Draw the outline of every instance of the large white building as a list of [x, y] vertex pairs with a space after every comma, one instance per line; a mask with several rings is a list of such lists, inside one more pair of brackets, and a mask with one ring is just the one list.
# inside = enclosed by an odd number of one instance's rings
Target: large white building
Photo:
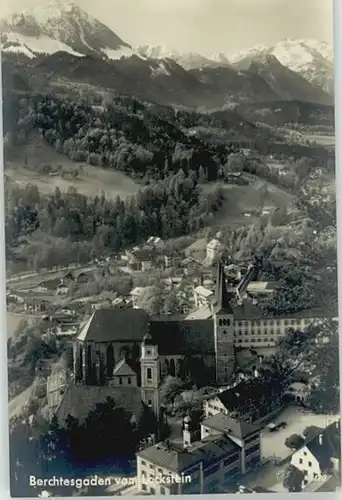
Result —
[[241, 421], [220, 414], [203, 421], [199, 430], [193, 430], [190, 417], [184, 418], [183, 442], [176, 445], [170, 442], [160, 442], [137, 453], [137, 480], [138, 492], [143, 493], [164, 495], [175, 494], [202, 494], [208, 492], [219, 492], [224, 485], [233, 482], [237, 476], [245, 473], [260, 462], [260, 430], [258, 426]]

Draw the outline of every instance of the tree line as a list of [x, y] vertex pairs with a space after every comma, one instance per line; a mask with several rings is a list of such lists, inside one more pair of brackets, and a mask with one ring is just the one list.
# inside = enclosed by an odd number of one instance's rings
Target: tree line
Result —
[[145, 240], [152, 235], [159, 236], [165, 239], [181, 236], [200, 229], [213, 222], [215, 213], [220, 207], [223, 200], [222, 190], [218, 189], [206, 195], [202, 194], [198, 188], [197, 181], [180, 169], [177, 173], [167, 179], [141, 189], [134, 195], [123, 200], [118, 196], [114, 199], [106, 198], [104, 194], [91, 198], [78, 193], [74, 187], [63, 193], [58, 187], [51, 195], [42, 195], [37, 186], [29, 184], [23, 188], [10, 182], [5, 184], [5, 197], [6, 213], [5, 228], [8, 259], [12, 249], [31, 234], [44, 234], [45, 244], [38, 246], [32, 240], [22, 248], [21, 258], [25, 258], [34, 268], [51, 267], [63, 263], [63, 256], [50, 247], [49, 239], [56, 237], [60, 247], [70, 244], [72, 249], [79, 257], [78, 261], [84, 261], [87, 253], [88, 261], [106, 252], [117, 252], [124, 248]]

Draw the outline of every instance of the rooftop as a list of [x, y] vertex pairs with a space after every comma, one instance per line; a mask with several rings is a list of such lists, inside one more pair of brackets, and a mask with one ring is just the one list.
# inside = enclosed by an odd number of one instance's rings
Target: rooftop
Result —
[[231, 435], [239, 439], [244, 439], [248, 436], [253, 434], [259, 431], [260, 427], [254, 424], [249, 423], [242, 420], [241, 419], [237, 420], [230, 417], [221, 413], [219, 413], [211, 417], [210, 417], [202, 422], [202, 425], [227, 435]]
[[247, 291], [259, 292], [268, 291], [273, 291], [277, 283], [271, 282], [251, 281], [247, 287]]
[[318, 462], [322, 471], [326, 471], [330, 466], [330, 462], [331, 458], [340, 459], [341, 457], [341, 439], [340, 420], [337, 420], [326, 427], [322, 433], [316, 435], [315, 437], [305, 444], [305, 447], [314, 455]]
[[78, 340], [83, 341], [112, 342], [110, 341], [134, 341], [141, 342], [144, 336], [148, 332], [149, 320], [149, 316], [145, 311], [138, 309], [129, 309], [111, 308], [107, 309], [103, 308], [95, 311], [90, 318], [82, 328], [77, 338]]
[[198, 294], [202, 295], [203, 297], [207, 298], [211, 297], [214, 293], [213, 291], [209, 289], [204, 287], [205, 286], [200, 285], [195, 288], [195, 292]]
[[116, 376], [134, 376], [137, 374], [136, 373], [130, 365], [128, 361], [125, 360], [127, 359], [122, 359], [122, 360], [118, 362], [113, 371], [113, 375]]
[[235, 320], [246, 320], [250, 319], [252, 320], [268, 318], [272, 319], [291, 318], [306, 318], [310, 319], [314, 318], [331, 317], [337, 317], [338, 314], [333, 311], [325, 310], [321, 308], [317, 308], [307, 309], [285, 315], [275, 315], [269, 314], [264, 311], [250, 300], [246, 299], [240, 304], [232, 304], [232, 308]]
[[174, 447], [165, 443], [158, 443], [153, 446], [140, 451], [137, 455], [153, 463], [176, 473], [184, 472], [191, 467], [202, 462], [204, 468], [214, 461], [216, 461], [228, 455], [238, 449], [238, 446], [228, 438], [220, 436], [211, 436], [200, 441], [196, 441], [185, 450]]
[[212, 316], [212, 312], [210, 308], [208, 307], [202, 307], [198, 309], [194, 311], [193, 311], [187, 315], [185, 319], [188, 320], [203, 320], [210, 319]]
[[186, 320], [182, 319], [178, 320], [171, 318], [169, 319], [157, 318], [151, 322], [150, 329], [153, 339], [159, 347], [159, 353], [162, 355], [175, 354], [201, 354], [208, 355], [214, 353], [214, 337], [213, 324], [212, 320]]
[[252, 378], [254, 379], [243, 380], [235, 386], [223, 391], [209, 395], [204, 399], [209, 399], [218, 398], [227, 409], [231, 411], [243, 411], [244, 405], [248, 408], [250, 404], [257, 404], [266, 398], [271, 398], [279, 394], [281, 390], [281, 382], [277, 383], [273, 380], [266, 381], [259, 378]]
[[71, 384], [67, 389], [57, 411], [56, 415], [60, 425], [64, 425], [66, 418], [70, 415], [78, 419], [80, 423], [84, 421], [91, 411], [95, 409], [97, 404], [105, 403], [107, 398], [111, 398], [115, 401], [116, 406], [122, 408], [132, 415], [139, 416], [142, 409], [141, 400], [140, 388], [129, 387], [131, 389], [123, 388], [115, 388], [111, 386], [87, 386]]

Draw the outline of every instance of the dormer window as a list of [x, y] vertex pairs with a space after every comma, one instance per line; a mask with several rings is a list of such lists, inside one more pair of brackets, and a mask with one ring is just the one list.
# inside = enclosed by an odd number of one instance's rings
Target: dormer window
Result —
[[148, 380], [152, 380], [152, 370], [151, 368], [147, 368], [146, 374], [147, 372], [147, 378]]

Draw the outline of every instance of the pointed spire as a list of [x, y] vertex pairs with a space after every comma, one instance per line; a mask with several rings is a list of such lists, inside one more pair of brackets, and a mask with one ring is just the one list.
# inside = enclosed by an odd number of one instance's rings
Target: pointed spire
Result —
[[216, 288], [217, 308], [217, 312], [222, 310], [226, 310], [230, 312], [232, 311], [230, 303], [231, 301], [231, 297], [227, 289], [226, 281], [225, 278], [224, 269], [221, 259], [218, 263], [217, 274]]

